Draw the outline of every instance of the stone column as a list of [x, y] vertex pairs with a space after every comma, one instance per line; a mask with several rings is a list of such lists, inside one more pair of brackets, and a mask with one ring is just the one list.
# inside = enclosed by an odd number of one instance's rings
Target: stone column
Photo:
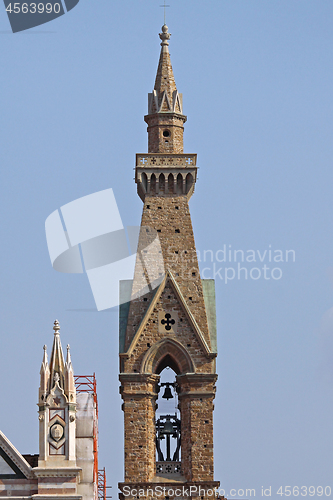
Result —
[[123, 400], [124, 421], [125, 463], [125, 482], [135, 483], [140, 482], [148, 482], [152, 480], [156, 472], [155, 415], [156, 401], [157, 397], [156, 386], [159, 379], [159, 375], [152, 375], [129, 373], [122, 373], [119, 377], [121, 384], [121, 393]]
[[179, 398], [179, 406], [181, 414], [181, 433], [182, 445], [181, 449], [182, 463], [182, 472], [187, 481], [213, 481], [214, 466], [213, 455], [213, 411], [214, 407], [213, 402], [215, 395], [215, 383], [217, 379], [217, 374], [187, 374], [177, 376], [177, 383], [180, 387]]

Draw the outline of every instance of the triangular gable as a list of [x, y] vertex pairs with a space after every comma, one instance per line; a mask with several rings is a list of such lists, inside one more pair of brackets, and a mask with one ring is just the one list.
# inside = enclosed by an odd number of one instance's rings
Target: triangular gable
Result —
[[129, 357], [132, 353], [141, 335], [143, 330], [149, 319], [166, 286], [167, 281], [169, 280], [179, 301], [200, 344], [205, 354], [209, 357], [215, 357], [216, 353], [212, 353], [199, 327], [186, 302], [170, 270], [167, 270], [164, 278], [151, 301], [149, 306], [129, 347], [125, 355]]
[[177, 90], [173, 92], [173, 111], [177, 113], [177, 112], [182, 114], [183, 113], [182, 106], [182, 94], [179, 94]]
[[30, 465], [0, 430], [0, 479], [22, 479], [26, 478], [28, 479], [34, 477], [31, 466]]
[[153, 90], [153, 92], [148, 94], [148, 113], [151, 114], [158, 112], [158, 98], [156, 90]]
[[163, 93], [163, 94], [159, 110], [159, 112], [167, 112], [171, 111], [171, 108], [168, 96], [165, 90]]

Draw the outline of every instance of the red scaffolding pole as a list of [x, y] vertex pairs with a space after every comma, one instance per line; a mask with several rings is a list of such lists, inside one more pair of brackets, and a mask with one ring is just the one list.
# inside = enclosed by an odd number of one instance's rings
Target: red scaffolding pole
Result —
[[98, 499], [103, 500], [107, 499], [106, 498], [106, 477], [105, 466], [103, 469], [99, 470], [98, 471]]

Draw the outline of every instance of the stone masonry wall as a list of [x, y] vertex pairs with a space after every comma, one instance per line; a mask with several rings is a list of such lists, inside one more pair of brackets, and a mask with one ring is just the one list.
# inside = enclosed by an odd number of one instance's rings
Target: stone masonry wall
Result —
[[[144, 118], [148, 125], [147, 132], [148, 130], [148, 152], [150, 153], [183, 154], [183, 133], [184, 129], [183, 125], [186, 118], [181, 115], [167, 113], [164, 115], [162, 114], [148, 115]], [[163, 134], [164, 131], [169, 131], [170, 135], [166, 137]]]
[[[180, 289], [189, 308], [195, 319], [208, 345], [210, 346], [209, 332], [197, 257], [189, 208], [186, 195], [170, 197], [146, 196], [141, 223], [141, 226], [150, 227], [158, 232], [165, 268], [171, 271]], [[146, 296], [148, 301], [136, 300], [131, 303], [128, 319], [125, 348], [127, 349], [150, 303], [152, 292]], [[142, 269], [139, 252], [135, 269], [133, 289], [135, 292], [136, 282], [141, 289], [142, 277]], [[144, 234], [140, 234], [139, 245], [139, 251], [145, 248]]]

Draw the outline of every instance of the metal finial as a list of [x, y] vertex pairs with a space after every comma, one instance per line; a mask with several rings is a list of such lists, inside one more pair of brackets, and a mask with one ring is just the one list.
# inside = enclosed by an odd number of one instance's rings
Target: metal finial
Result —
[[43, 348], [46, 353], [47, 349], [47, 347], [46, 343], [43, 347]]
[[60, 326], [59, 322], [57, 321], [59, 320], [55, 320], [54, 322], [54, 326], [53, 329], [55, 333], [55, 335], [59, 334]]
[[167, 0], [164, 0], [164, 4], [162, 5], [160, 5], [160, 7], [164, 7], [164, 26], [166, 23], [166, 7], [170, 7], [170, 5], [166, 5], [165, 1]]
[[159, 36], [162, 41], [161, 46], [165, 46], [164, 45], [168, 46], [169, 44], [168, 40], [170, 39], [171, 35], [172, 34], [168, 33], [168, 27], [165, 23], [162, 27], [162, 33], [159, 34]]
[[67, 344], [67, 352], [71, 351], [70, 350], [70, 346], [71, 345]]

